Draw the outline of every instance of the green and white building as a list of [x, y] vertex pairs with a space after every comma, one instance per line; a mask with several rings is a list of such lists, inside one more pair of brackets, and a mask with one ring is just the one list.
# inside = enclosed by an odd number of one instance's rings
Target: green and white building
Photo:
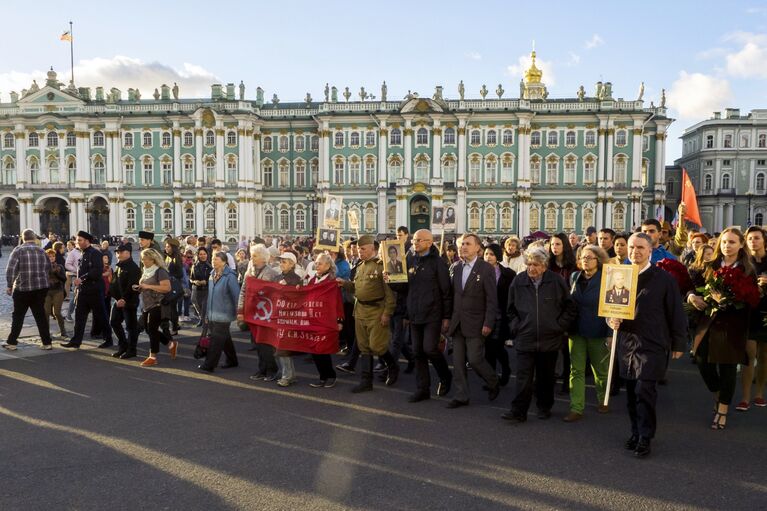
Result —
[[[11, 103], [0, 103], [0, 208], [2, 233], [15, 234], [23, 227], [71, 234], [84, 227], [97, 234], [131, 234], [143, 229], [172, 234], [213, 234], [227, 240], [258, 234], [313, 235], [327, 194], [344, 196], [343, 208], [357, 210], [361, 233], [392, 232], [397, 226], [428, 227], [432, 206], [455, 206], [458, 232], [469, 230], [488, 235], [537, 231], [581, 231], [590, 225], [629, 228], [664, 204], [666, 132], [670, 122], [664, 105], [645, 107], [641, 93], [635, 101], [612, 97], [612, 83], [597, 83], [593, 97], [581, 87], [573, 98], [551, 99], [534, 60], [519, 87], [519, 97], [508, 97], [501, 84], [492, 92], [483, 86], [477, 99], [466, 99], [462, 81], [456, 99], [445, 98], [440, 85], [429, 98], [411, 92], [402, 100], [389, 100], [385, 83], [377, 98], [363, 89], [354, 93], [326, 85], [322, 102], [308, 96], [301, 102], [281, 103], [275, 94], [269, 102], [259, 87], [255, 100], [246, 100], [244, 84], [213, 85], [210, 99], [179, 99], [177, 87], [159, 86], [148, 100], [133, 88], [128, 91], [64, 87], [52, 70], [44, 86], [12, 94]], [[343, 231], [352, 234], [344, 217]]]

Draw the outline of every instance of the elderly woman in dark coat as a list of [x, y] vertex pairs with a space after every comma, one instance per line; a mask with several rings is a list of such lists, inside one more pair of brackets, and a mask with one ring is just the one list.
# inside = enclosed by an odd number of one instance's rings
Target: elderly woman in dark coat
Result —
[[576, 309], [567, 285], [562, 277], [549, 269], [549, 251], [534, 245], [525, 252], [527, 271], [516, 276], [509, 289], [507, 312], [510, 331], [517, 354], [516, 388], [511, 410], [501, 417], [512, 422], [519, 423], [525, 422], [532, 398], [534, 381], [539, 419], [549, 419], [554, 401], [555, 371], [557, 356], [571, 323], [576, 315]]
[[514, 271], [502, 265], [503, 253], [500, 245], [493, 243], [486, 247], [484, 253], [484, 260], [492, 266], [495, 273], [498, 295], [497, 319], [493, 330], [486, 339], [485, 350], [485, 358], [495, 371], [496, 362], [500, 365], [501, 371], [499, 378], [499, 384], [503, 386], [508, 384], [510, 376], [510, 370], [508, 353], [505, 346], [505, 341], [511, 339], [509, 327], [507, 308], [509, 288], [516, 275]]

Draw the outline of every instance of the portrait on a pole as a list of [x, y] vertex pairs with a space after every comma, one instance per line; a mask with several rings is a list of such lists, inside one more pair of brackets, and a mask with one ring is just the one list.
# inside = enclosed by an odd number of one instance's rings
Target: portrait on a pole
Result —
[[638, 270], [635, 265], [617, 265], [612, 264], [603, 266], [602, 277], [600, 289], [600, 300], [597, 314], [602, 317], [615, 318], [630, 320], [634, 319]]
[[406, 252], [404, 246], [400, 241], [396, 240], [382, 242], [381, 251], [385, 270], [389, 277], [389, 282], [407, 282]]

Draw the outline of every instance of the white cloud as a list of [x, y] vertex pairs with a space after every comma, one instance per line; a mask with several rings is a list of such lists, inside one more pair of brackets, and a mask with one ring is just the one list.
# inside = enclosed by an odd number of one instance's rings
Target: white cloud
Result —
[[763, 78], [767, 78], [767, 35], [744, 32], [737, 32], [730, 35], [725, 39], [737, 42], [743, 45], [740, 50], [726, 55], [726, 72], [730, 75], [739, 78], [749, 78], [754, 77]]
[[566, 61], [566, 66], [568, 67], [572, 67], [576, 66], [580, 63], [581, 57], [577, 54], [573, 52], [568, 52], [568, 56], [569, 56], [567, 63]]
[[726, 79], [714, 77], [700, 73], [689, 73], [681, 71], [678, 78], [673, 84], [667, 95], [667, 105], [676, 111], [680, 117], [687, 119], [695, 119], [708, 118], [712, 112], [723, 109], [732, 98], [732, 93], [729, 83]]
[[585, 44], [585, 48], [587, 49], [591, 49], [595, 48], [604, 44], [604, 39], [603, 41], [602, 37], [595, 33], [590, 40], [586, 41]]
[[705, 50], [696, 53], [695, 58], [698, 60], [704, 60], [717, 59], [723, 57], [728, 53], [726, 49], [720, 47], [716, 47]]
[[[531, 66], [531, 57], [528, 55], [519, 56], [517, 63], [507, 66], [507, 74], [515, 78], [523, 78], [525, 71]], [[543, 72], [542, 81], [549, 87], [555, 85], [556, 81], [552, 62], [536, 58], [536, 66]]]
[[[186, 63], [179, 69], [160, 62], [144, 62], [139, 59], [123, 56], [117, 56], [110, 58], [98, 58], [80, 61], [74, 68], [75, 82], [78, 87], [90, 87], [103, 86], [106, 90], [115, 87], [123, 91], [123, 98], [127, 99], [127, 88], [139, 88], [143, 98], [150, 98], [155, 88], [159, 88], [163, 83], [172, 86], [174, 82], [178, 83], [181, 97], [207, 97], [210, 93], [210, 84], [221, 82], [213, 73], [198, 65]], [[12, 90], [19, 92], [31, 85], [33, 78], [41, 87], [45, 83], [46, 71], [35, 70], [30, 72], [14, 71], [0, 74], [0, 90], [4, 101], [9, 101], [8, 93]], [[58, 69], [58, 81], [69, 83], [69, 70]]]
[[473, 51], [464, 53], [465, 57], [471, 60], [478, 61], [482, 60], [482, 56], [479, 52]]

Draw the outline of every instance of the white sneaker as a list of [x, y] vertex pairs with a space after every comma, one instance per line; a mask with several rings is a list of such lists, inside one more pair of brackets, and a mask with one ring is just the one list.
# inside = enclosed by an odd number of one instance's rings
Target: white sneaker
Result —
[[296, 379], [294, 378], [291, 379], [287, 378], [280, 378], [277, 382], [278, 385], [282, 387], [287, 387], [295, 383]]
[[42, 350], [52, 350], [52, 344], [48, 344], [46, 345], [44, 344], [40, 346], [41, 351]]
[[0, 345], [1, 346], [7, 350], [12, 351], [18, 350], [17, 349], [17, 345], [13, 344], [9, 344], [6, 340], [6, 342], [2, 342]]

